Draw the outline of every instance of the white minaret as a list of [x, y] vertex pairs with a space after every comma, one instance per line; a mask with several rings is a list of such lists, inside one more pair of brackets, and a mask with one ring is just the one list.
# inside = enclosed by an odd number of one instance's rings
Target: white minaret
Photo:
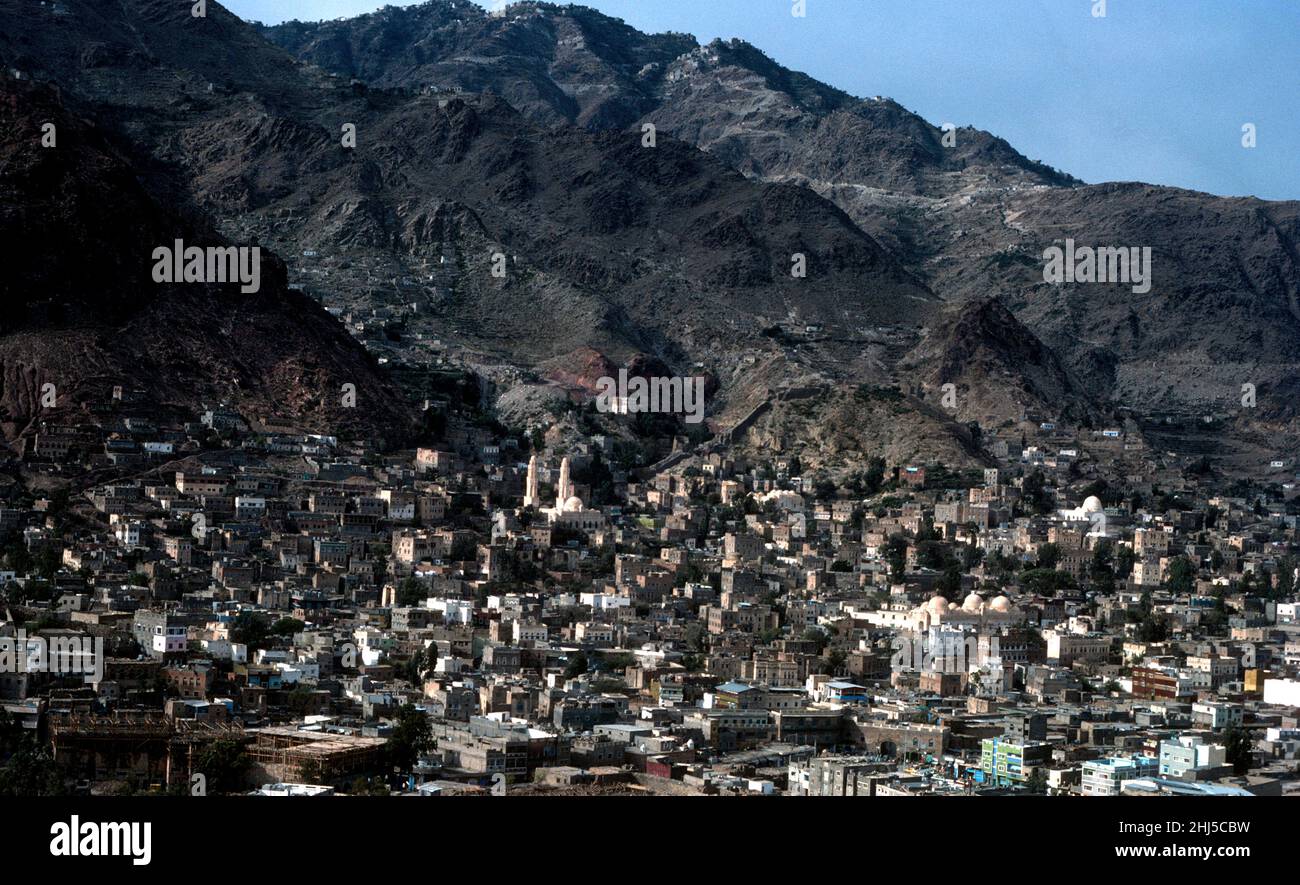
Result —
[[539, 494], [539, 483], [537, 471], [538, 468], [537, 457], [535, 454], [530, 457], [526, 481], [524, 500], [523, 502], [525, 507], [536, 507], [540, 505]]
[[569, 458], [566, 456], [562, 459], [557, 490], [557, 496], [555, 510], [560, 511], [564, 509], [564, 502], [568, 500], [572, 495], [572, 487], [570, 479], [570, 465]]

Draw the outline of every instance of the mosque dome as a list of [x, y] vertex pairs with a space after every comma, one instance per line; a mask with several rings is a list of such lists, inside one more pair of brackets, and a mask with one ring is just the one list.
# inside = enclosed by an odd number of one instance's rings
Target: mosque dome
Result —
[[1103, 511], [1103, 505], [1099, 498], [1095, 496], [1089, 496], [1083, 503], [1081, 510], [1085, 513], [1091, 513]]
[[936, 595], [929, 600], [926, 606], [931, 615], [939, 616], [946, 612], [948, 604], [947, 600], [943, 596]]
[[578, 496], [571, 496], [563, 502], [563, 512], [574, 512], [584, 510], [584, 503]]
[[996, 612], [1005, 613], [1010, 611], [1011, 605], [1009, 598], [1004, 595], [999, 595], [991, 601], [991, 609]]
[[963, 611], [970, 613], [978, 613], [984, 602], [977, 592], [971, 592], [964, 600], [961, 607]]

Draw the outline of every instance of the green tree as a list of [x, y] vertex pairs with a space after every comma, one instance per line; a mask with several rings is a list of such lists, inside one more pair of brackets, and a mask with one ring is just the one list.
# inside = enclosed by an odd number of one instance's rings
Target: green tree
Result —
[[564, 679], [569, 680], [586, 673], [589, 666], [588, 659], [585, 653], [580, 650], [571, 657], [564, 673]]
[[1237, 726], [1229, 726], [1224, 733], [1225, 761], [1232, 765], [1234, 773], [1238, 775], [1245, 774], [1250, 768], [1253, 761], [1253, 752], [1249, 735], [1245, 730]]
[[825, 647], [827, 640], [826, 635], [819, 629], [812, 627], [808, 627], [799, 638], [803, 641], [816, 643], [817, 650], [816, 654], [821, 654]]
[[1043, 568], [1035, 568], [1020, 573], [1018, 577], [1019, 583], [1026, 592], [1052, 597], [1062, 590], [1071, 590], [1076, 589], [1077, 583], [1072, 576], [1067, 573]]
[[1043, 514], [1052, 509], [1054, 504], [1052, 496], [1047, 490], [1045, 476], [1041, 470], [1037, 470], [1026, 476], [1022, 484], [1023, 497], [1034, 513]]
[[1294, 557], [1288, 555], [1281, 558], [1278, 563], [1277, 581], [1274, 590], [1274, 598], [1278, 600], [1288, 600], [1295, 591], [1295, 579], [1296, 561]]
[[1164, 642], [1169, 636], [1169, 627], [1167, 622], [1162, 618], [1156, 616], [1154, 610], [1148, 597], [1144, 597], [1144, 606], [1137, 623], [1136, 637], [1139, 641], [1151, 643]]
[[1121, 546], [1114, 555], [1114, 573], [1116, 578], [1120, 580], [1127, 580], [1132, 573], [1134, 564], [1136, 560], [1136, 555], [1132, 548], [1127, 546]]
[[315, 693], [305, 685], [297, 685], [285, 695], [285, 706], [289, 712], [297, 718], [301, 718], [314, 710]]
[[429, 594], [429, 587], [415, 577], [408, 577], [401, 582], [397, 588], [395, 596], [398, 606], [407, 607], [420, 605]]
[[863, 489], [866, 495], [870, 496], [878, 493], [883, 488], [886, 466], [884, 459], [878, 456], [873, 456], [868, 462], [868, 466], [862, 477]]
[[25, 577], [31, 570], [34, 564], [31, 556], [22, 541], [15, 541], [6, 548], [5, 555], [5, 560], [9, 568], [21, 577]]
[[613, 473], [605, 463], [599, 451], [594, 451], [590, 465], [576, 471], [573, 478], [575, 482], [579, 482], [589, 486], [591, 490], [591, 500], [587, 502], [598, 506], [613, 503], [615, 497], [614, 492]]
[[1238, 592], [1245, 596], [1251, 596], [1256, 594], [1256, 579], [1254, 573], [1249, 571], [1243, 573], [1237, 584], [1237, 588]]
[[409, 703], [402, 706], [397, 712], [393, 729], [385, 746], [385, 757], [390, 767], [405, 771], [413, 768], [420, 755], [432, 747], [433, 743], [432, 729], [428, 715]]
[[304, 622], [298, 619], [290, 617], [283, 617], [274, 622], [269, 631], [271, 635], [282, 636], [292, 636], [302, 631], [305, 626]]
[[846, 654], [842, 649], [836, 648], [830, 648], [820, 660], [817, 672], [829, 675], [835, 675], [843, 666], [847, 658]]
[[22, 743], [14, 753], [8, 757], [0, 768], [0, 796], [25, 799], [33, 797], [66, 795], [67, 790], [62, 777], [49, 750], [31, 738]]
[[468, 536], [459, 536], [454, 540], [447, 559], [452, 562], [470, 562], [477, 560], [478, 544], [475, 538]]
[[425, 670], [436, 664], [436, 647], [434, 647], [432, 656], [426, 655], [426, 648], [416, 649], [403, 666], [402, 671], [404, 678], [409, 682], [417, 686], [422, 684]]
[[1113, 566], [1113, 543], [1108, 539], [1101, 539], [1094, 548], [1093, 555], [1089, 568], [1089, 579], [1094, 589], [1103, 593], [1113, 592], [1115, 585], [1115, 578]]
[[246, 611], [238, 614], [231, 628], [231, 638], [233, 642], [246, 644], [251, 652], [265, 647], [269, 633], [267, 621], [262, 615]]
[[961, 595], [962, 585], [962, 573], [960, 565], [954, 561], [945, 566], [944, 570], [936, 586], [938, 594], [951, 601], [957, 601]]
[[1045, 770], [1041, 767], [1035, 767], [1025, 782], [1026, 791], [1033, 794], [1045, 794], [1047, 790], [1048, 786], [1047, 776]]
[[1177, 557], [1170, 563], [1165, 585], [1166, 589], [1178, 596], [1189, 596], [1194, 592], [1197, 569], [1186, 555]]
[[906, 564], [906, 557], [908, 545], [907, 538], [900, 534], [894, 534], [888, 538], [885, 558], [890, 568], [890, 580], [895, 583], [899, 583], [903, 580]]
[[47, 580], [51, 580], [57, 573], [62, 562], [60, 553], [51, 547], [43, 547], [36, 556], [36, 568], [39, 575]]
[[194, 773], [203, 774], [206, 779], [206, 789], [210, 794], [231, 793], [241, 789], [245, 775], [251, 764], [243, 744], [239, 741], [222, 739], [215, 741], [205, 746], [195, 758]]

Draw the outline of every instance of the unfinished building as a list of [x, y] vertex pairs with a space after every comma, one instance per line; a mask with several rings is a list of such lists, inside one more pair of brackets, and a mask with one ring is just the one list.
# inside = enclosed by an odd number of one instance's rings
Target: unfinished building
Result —
[[354, 778], [380, 772], [382, 767], [383, 751], [386, 741], [381, 738], [303, 730], [291, 727], [267, 727], [249, 731], [255, 739], [247, 751], [252, 765], [252, 776], [268, 783], [305, 783], [338, 785]]
[[232, 722], [170, 718], [161, 712], [117, 712], [110, 714], [77, 713], [50, 717], [49, 730], [54, 760], [69, 777], [91, 781], [114, 780], [135, 780], [163, 788], [188, 783], [196, 758], [207, 745], [224, 739], [245, 743], [250, 739], [240, 724]]

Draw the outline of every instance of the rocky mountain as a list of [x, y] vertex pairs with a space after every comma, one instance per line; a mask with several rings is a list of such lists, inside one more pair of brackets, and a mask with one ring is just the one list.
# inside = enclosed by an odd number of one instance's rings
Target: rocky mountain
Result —
[[[1014, 316], [996, 297], [967, 303], [945, 316], [931, 334], [902, 360], [902, 373], [918, 378], [933, 400], [936, 390], [942, 405], [960, 420], [994, 428], [1001, 420], [1045, 409], [1043, 404], [1059, 404], [1049, 413], [1077, 421], [1090, 422], [1100, 414], [1087, 408], [1090, 395], [1050, 349], [1024, 328]], [[944, 385], [950, 384], [951, 405], [944, 404]]]
[[1077, 185], [1076, 179], [1021, 156], [1003, 140], [970, 128], [959, 130], [955, 147], [943, 147], [939, 130], [888, 98], [861, 99], [783, 67], [743, 40], [716, 41], [704, 46], [686, 34], [648, 35], [588, 7], [531, 2], [514, 3], [500, 16], [470, 4], [433, 0], [415, 6], [389, 7], [356, 18], [323, 22], [293, 21], [261, 31], [296, 57], [334, 73], [383, 87], [450, 88], [499, 94], [529, 118], [548, 125], [575, 125], [597, 131], [638, 127], [648, 122], [706, 150], [754, 177], [802, 176], [812, 181], [842, 182], [894, 192], [931, 196], [949, 195], [959, 174], [1002, 184]]
[[[263, 32], [298, 57], [334, 72], [385, 85], [493, 89], [538, 122], [635, 131], [648, 123], [696, 146], [755, 179], [801, 184], [832, 200], [941, 299], [957, 302], [997, 297], [1027, 329], [1039, 337], [1088, 388], [1109, 404], [1141, 411], [1216, 413], [1235, 410], [1241, 384], [1253, 378], [1272, 409], [1281, 409], [1299, 368], [1300, 203], [1230, 198], [1137, 183], [1087, 185], [1019, 154], [1002, 139], [968, 127], [945, 133], [886, 97], [857, 98], [785, 68], [741, 40], [702, 45], [681, 34], [647, 35], [591, 9], [536, 3], [513, 3], [502, 16], [436, 1], [337, 22], [283, 24]], [[1140, 295], [1126, 285], [1043, 282], [1044, 249], [1068, 239], [1081, 245], [1151, 248], [1153, 285]]]
[[[69, 0], [56, 28], [25, 13], [3, 35], [0, 51], [8, 65], [66, 91], [132, 153], [136, 169], [235, 242], [257, 242], [288, 259], [288, 279], [346, 317], [359, 337], [384, 329], [366, 344], [397, 361], [449, 352], [490, 372], [499, 364], [534, 366], [592, 346], [617, 363], [652, 358], [672, 370], [736, 379], [755, 355], [797, 362], [797, 349], [763, 329], [835, 327], [841, 339], [833, 345], [873, 371], [888, 371], [890, 337], [913, 338], [942, 302], [836, 206], [802, 186], [749, 179], [707, 153], [671, 137], [547, 125], [528, 119], [498, 95], [375, 89], [300, 65], [214, 3], [203, 20], [160, 0], [129, 0], [113, 8]], [[838, 356], [824, 361], [832, 375], [844, 361]]]
[[[158, 283], [152, 278], [153, 249], [180, 241], [197, 247], [232, 245], [195, 214], [178, 212], [165, 193], [153, 192], [141, 181], [131, 161], [91, 122], [73, 112], [50, 87], [0, 78], [0, 236], [8, 244], [6, 270], [0, 286], [5, 311], [0, 320], [0, 430], [8, 441], [31, 431], [44, 419], [84, 420], [93, 408], [107, 404], [115, 386], [180, 419], [192, 419], [196, 406], [229, 403], [251, 417], [296, 420], [305, 428], [334, 428], [400, 439], [412, 429], [413, 415], [370, 357], [306, 296], [287, 287], [283, 263], [268, 251], [261, 256], [258, 292], [242, 292], [240, 283]], [[343, 408], [342, 384], [355, 384], [356, 408]]]
[[[1110, 421], [1116, 411], [1227, 411], [1244, 379], [1258, 385], [1261, 414], [1229, 416], [1240, 434], [1289, 434], [1295, 426], [1283, 393], [1297, 386], [1297, 204], [1221, 198], [1147, 185], [1087, 185], [1019, 154], [1003, 140], [970, 128], [946, 134], [887, 98], [858, 98], [789, 70], [739, 40], [700, 45], [686, 34], [646, 35], [590, 9], [521, 2], [497, 17], [470, 3], [441, 0], [343, 21], [259, 28], [210, 3], [203, 19], [169, 0], [69, 1], [39, 7], [1, 0], [0, 65], [58, 91], [121, 158], [148, 202], [123, 213], [162, 211], [221, 241], [259, 244], [278, 257], [276, 285], [310, 320], [291, 365], [318, 351], [365, 360], [415, 365], [449, 358], [482, 374], [521, 422], [586, 389], [580, 381], [594, 365], [644, 364], [713, 378], [709, 415], [717, 428], [745, 421], [759, 439], [809, 437], [829, 421], [881, 420], [919, 440], [948, 440], [913, 451], [906, 440], [864, 439], [907, 456], [979, 457], [965, 425], [1001, 426], [1032, 412]], [[1094, 246], [1151, 247], [1151, 288], [1140, 294], [1130, 285], [1044, 282], [1043, 249], [1068, 239]], [[61, 296], [42, 280], [28, 314], [51, 323]], [[885, 411], [859, 414], [862, 389], [905, 391]], [[128, 227], [101, 237], [110, 267], [121, 269]], [[819, 431], [827, 459], [856, 445]], [[940, 391], [950, 381], [962, 392], [957, 410], [942, 408]], [[136, 315], [131, 294], [103, 322]]]

